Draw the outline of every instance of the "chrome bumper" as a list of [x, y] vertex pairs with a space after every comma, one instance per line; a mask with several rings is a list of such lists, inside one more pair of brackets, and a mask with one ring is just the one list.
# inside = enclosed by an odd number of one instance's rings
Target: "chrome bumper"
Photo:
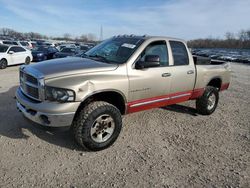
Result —
[[[40, 103], [36, 103], [32, 104], [35, 106], [31, 106], [31, 101], [25, 96], [21, 93], [20, 89], [18, 89], [16, 93], [16, 102], [17, 108], [25, 117], [34, 122], [45, 126], [56, 127], [61, 127], [70, 126], [72, 123], [75, 113], [76, 112], [57, 112], [55, 113], [45, 112], [37, 110], [36, 106], [40, 105], [40, 106], [44, 104]], [[59, 105], [64, 105], [63, 107], [65, 110], [65, 105], [68, 105], [66, 104], [56, 104]], [[72, 110], [72, 105], [68, 104], [71, 110]], [[49, 107], [53, 108], [54, 105]], [[75, 104], [76, 107], [79, 104]], [[45, 106], [48, 107], [48, 104]]]

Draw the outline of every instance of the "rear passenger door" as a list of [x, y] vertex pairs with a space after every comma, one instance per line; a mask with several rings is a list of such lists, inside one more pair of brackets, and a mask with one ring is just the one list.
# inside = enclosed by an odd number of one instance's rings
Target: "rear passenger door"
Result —
[[18, 63], [25, 63], [25, 60], [27, 56], [27, 51], [22, 47], [16, 47], [17, 52], [16, 53], [18, 57]]
[[[185, 95], [189, 95], [193, 89], [194, 88], [195, 80], [195, 68], [194, 64], [190, 61], [190, 57], [191, 59], [190, 53], [188, 53], [186, 45], [182, 42], [178, 41], [172, 41], [174, 40], [170, 41], [169, 42], [172, 54], [172, 61], [173, 59], [172, 65], [170, 69], [172, 79], [170, 89], [170, 93], [173, 94], [177, 94], [177, 96]], [[181, 91], [182, 92], [184, 93], [182, 95]]]

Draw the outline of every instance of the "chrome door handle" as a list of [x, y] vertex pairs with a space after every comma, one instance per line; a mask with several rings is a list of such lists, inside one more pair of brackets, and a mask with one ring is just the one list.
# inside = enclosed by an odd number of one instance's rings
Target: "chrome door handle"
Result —
[[193, 74], [195, 72], [193, 70], [189, 70], [188, 72], [187, 70], [187, 74]]
[[171, 75], [171, 73], [164, 73], [163, 72], [162, 77], [170, 77]]

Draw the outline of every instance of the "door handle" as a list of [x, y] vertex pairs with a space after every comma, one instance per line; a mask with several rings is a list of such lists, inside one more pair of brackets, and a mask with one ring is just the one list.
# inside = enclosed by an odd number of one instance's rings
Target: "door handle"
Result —
[[163, 72], [162, 77], [170, 77], [171, 75], [171, 73], [164, 73]]
[[189, 70], [188, 72], [187, 70], [187, 74], [193, 74], [195, 72], [193, 70]]

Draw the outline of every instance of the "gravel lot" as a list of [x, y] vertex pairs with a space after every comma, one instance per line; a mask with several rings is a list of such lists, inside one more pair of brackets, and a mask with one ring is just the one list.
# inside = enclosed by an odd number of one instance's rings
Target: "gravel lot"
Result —
[[155, 109], [129, 115], [123, 118], [124, 127], [119, 138], [112, 147], [100, 152], [84, 152], [73, 140], [68, 129], [57, 128], [47, 129], [27, 121], [22, 116], [16, 109], [15, 105], [14, 94], [18, 84], [18, 66], [12, 67], [0, 71], [0, 187], [84, 187], [206, 187], [250, 187], [250, 66], [236, 64], [232, 64], [232, 81], [229, 90], [220, 94], [219, 106], [212, 116], [204, 116], [196, 114], [193, 101], [160, 109]]

